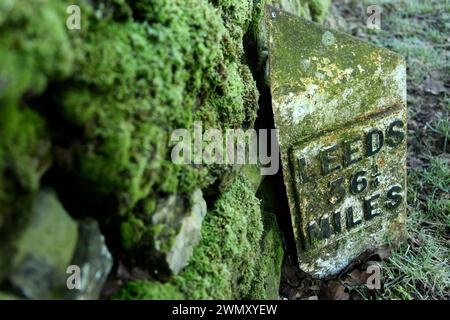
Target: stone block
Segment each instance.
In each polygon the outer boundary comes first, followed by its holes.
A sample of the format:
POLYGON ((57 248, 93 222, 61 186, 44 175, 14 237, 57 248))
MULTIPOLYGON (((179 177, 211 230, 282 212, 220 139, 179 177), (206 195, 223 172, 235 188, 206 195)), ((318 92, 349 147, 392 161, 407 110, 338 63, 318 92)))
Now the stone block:
POLYGON ((406 70, 404 58, 390 51, 359 40, 349 35, 326 29, 317 24, 269 6, 266 6, 266 23, 269 50, 268 75, 275 125, 279 132, 279 142, 283 174, 296 241, 300 268, 314 276, 321 278, 337 273, 361 253, 369 248, 397 241, 403 237, 406 212, 406 135, 407 131, 406 94, 406 70))

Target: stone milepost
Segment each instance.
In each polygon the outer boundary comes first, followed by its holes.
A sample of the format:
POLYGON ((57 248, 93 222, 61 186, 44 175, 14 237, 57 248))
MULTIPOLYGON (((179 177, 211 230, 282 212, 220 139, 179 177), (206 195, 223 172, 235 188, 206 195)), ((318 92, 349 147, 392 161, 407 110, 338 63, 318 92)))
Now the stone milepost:
POLYGON ((266 27, 269 52, 268 71, 275 125, 279 130, 279 140, 284 178, 296 241, 300 268, 314 276, 320 278, 338 273, 361 253, 368 249, 398 241, 405 235, 404 225, 406 214, 406 69, 404 59, 397 54, 361 41, 348 35, 326 29, 314 23, 268 6, 266 10, 266 27))

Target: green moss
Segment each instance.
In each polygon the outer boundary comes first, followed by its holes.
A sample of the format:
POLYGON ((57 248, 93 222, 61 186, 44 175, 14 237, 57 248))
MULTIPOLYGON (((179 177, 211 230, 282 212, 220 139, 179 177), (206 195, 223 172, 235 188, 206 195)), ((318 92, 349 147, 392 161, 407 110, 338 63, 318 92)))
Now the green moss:
POLYGON ((261 214, 258 203, 247 181, 241 177, 233 183, 235 175, 232 167, 176 165, 170 160, 169 138, 174 129, 191 128, 194 120, 201 120, 204 128, 242 128, 253 127, 257 109, 258 93, 252 74, 246 63, 243 42, 244 37, 254 37, 263 12, 264 0, 137 0, 78 0, 82 15, 81 30, 68 30, 65 23, 67 2, 61 0, 13 1, 0 0, 0 137, 0 230, 0 248, 5 248, 5 230, 13 231, 25 217, 34 193, 40 188, 40 178, 51 163, 50 144, 54 147, 53 159, 55 163, 52 182, 71 213, 94 216, 103 222, 113 243, 121 243, 129 257, 153 258, 148 235, 158 234, 162 227, 170 229, 175 226, 152 225, 151 217, 155 209, 155 199, 175 193, 188 194, 199 187, 209 195, 224 179, 229 187, 206 217, 202 243, 195 252, 190 266, 170 284, 188 296, 229 298, 250 296, 261 250, 260 243, 263 232, 261 214))
POLYGON ((82 30, 71 38, 76 68, 71 78, 60 85, 59 94, 53 98, 54 107, 63 119, 80 130, 83 136, 68 135, 64 128, 54 133, 61 142, 57 145, 71 155, 73 166, 66 170, 63 166, 64 159, 57 158, 58 166, 81 191, 74 204, 81 211, 98 216, 99 207, 89 205, 92 198, 105 199, 109 206, 102 208, 102 217, 124 220, 119 229, 125 248, 133 247, 149 254, 147 237, 127 236, 139 224, 143 234, 155 232, 149 219, 142 218, 140 203, 149 197, 174 193, 188 194, 199 187, 205 189, 228 172, 230 167, 212 168, 204 166, 176 165, 170 160, 169 138, 173 130, 180 128, 192 129, 194 120, 202 120, 204 128, 238 128, 252 125, 256 117, 258 94, 251 72, 242 62, 243 50, 242 39, 250 23, 252 8, 251 1, 206 1, 200 0, 178 1, 119 1, 111 6, 98 5, 94 8, 86 2, 81 3, 86 22, 82 30), (129 9, 133 11, 132 15, 118 13, 129 9))
POLYGON ((1 0, 0 5, 0 44, 0 99, 10 101, 19 99, 25 92, 37 94, 44 90, 49 79, 66 76, 71 72, 73 56, 65 29, 65 7, 58 1, 43 0, 38 2, 20 1, 9 1, 1 0))
POLYGON ((20 198, 36 191, 39 186, 39 179, 50 163, 50 144, 45 121, 35 112, 27 108, 20 109, 12 105, 7 105, 0 108, 0 135, 2 138, 0 142, 0 217, 0 229, 12 218, 15 212, 14 207, 21 207, 21 203, 16 203, 20 198))
POLYGON ((0 152, 0 279, 4 275, 10 263, 10 259, 4 256, 10 252, 11 243, 21 227, 27 222, 33 196, 38 189, 41 176, 50 165, 50 144, 44 120, 35 112, 27 108, 20 109, 12 105, 3 105, 0 109, 0 152))
POLYGON ((283 250, 281 236, 277 224, 276 218, 273 213, 263 212, 262 215, 264 223, 264 235, 261 241, 261 254, 257 266, 258 273, 257 273, 252 285, 252 295, 247 298, 253 299, 279 299, 279 290, 281 271, 281 266, 283 258, 283 250))
POLYGON ((225 44, 224 56, 231 61, 237 61, 243 53, 243 44, 242 39, 250 23, 252 17, 253 5, 253 1, 225 0, 210 0, 214 5, 218 7, 221 13, 226 31, 224 38, 225 39, 224 46, 225 44))
POLYGON ((202 230, 202 240, 199 246, 199 250, 194 250, 192 261, 183 274, 175 280, 185 292, 196 292, 192 298, 204 299, 209 297, 236 298, 250 294, 251 282, 256 272, 255 267, 260 250, 259 243, 263 229, 259 201, 255 196, 251 184, 240 175, 236 181, 222 196, 217 202, 213 211, 206 216, 202 230))
POLYGON ((0 75, 0 134, 2 138, 0 142, 0 215, 0 228, 8 223, 9 219, 3 216, 17 214, 16 220, 20 215, 11 206, 21 207, 15 203, 22 196, 38 189, 40 177, 50 163, 49 142, 46 122, 39 114, 29 109, 26 102, 29 97, 43 92, 49 80, 58 79, 68 75, 72 69, 73 55, 71 51, 68 36, 65 31, 65 22, 59 14, 64 7, 53 1, 43 1, 39 2, 17 1, 0 1, 0 75))
MULTIPOLYGON (((169 283, 174 286, 189 299, 222 299, 257 298, 264 299, 277 297, 282 253, 281 240, 274 216, 267 214, 262 215, 260 208, 260 200, 254 196, 255 190, 254 184, 242 173, 218 200, 213 208, 204 219, 202 231, 202 240, 195 249, 190 263, 181 274, 170 279, 169 283)), ((121 298, 129 298, 128 291, 141 290, 138 294, 133 294, 145 299, 149 298, 144 287, 140 290, 137 281, 131 281, 123 287, 116 297, 121 298)), ((162 286, 161 284, 149 282, 148 286, 162 286)))
POLYGON ((145 229, 145 226, 142 220, 138 219, 134 217, 130 217, 129 220, 122 222, 120 232, 121 230, 121 235, 123 247, 127 250, 133 248, 140 240, 145 229))
POLYGON ((169 299, 174 300, 180 300, 185 299, 184 295, 178 291, 176 287, 171 284, 167 283, 163 284, 156 282, 152 282, 141 280, 133 281, 127 284, 127 290, 122 290, 114 297, 115 299, 138 300, 165 300, 169 299))
POLYGON ((331 0, 309 0, 307 1, 309 9, 312 19, 319 22, 323 21, 327 15, 328 15, 331 8, 331 0))
MULTIPOLYGON (((82 144, 74 154, 76 166, 73 170, 76 179, 83 187, 102 197, 111 197, 117 211, 122 214, 134 208, 138 202, 155 192, 190 192, 196 188, 205 187, 224 172, 208 174, 207 168, 195 168, 188 166, 176 166, 170 160, 169 138, 172 130, 179 128, 192 128, 194 118, 206 121, 205 127, 241 127, 244 123, 252 123, 256 115, 258 97, 255 84, 247 67, 240 63, 242 36, 250 15, 227 3, 217 3, 219 11, 205 1, 159 1, 148 2, 141 1, 130 3, 130 7, 136 14, 136 19, 129 19, 125 21, 97 20, 96 15, 87 15, 89 21, 85 29, 72 42, 75 48, 77 70, 55 101, 62 116, 69 122, 83 129, 82 144), (233 23, 225 24, 243 29, 231 37, 220 14, 224 17, 233 17, 233 23)), ((86 5, 81 9, 89 13, 93 10, 86 5)), ((67 137, 69 145, 73 137, 67 137)))

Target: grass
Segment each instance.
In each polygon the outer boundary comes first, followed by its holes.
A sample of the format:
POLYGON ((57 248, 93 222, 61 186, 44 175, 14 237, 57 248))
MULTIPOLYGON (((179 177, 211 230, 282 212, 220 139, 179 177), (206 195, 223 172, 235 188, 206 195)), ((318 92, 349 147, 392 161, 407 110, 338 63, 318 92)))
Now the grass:
POLYGON ((405 56, 408 68, 409 147, 408 158, 408 212, 407 229, 409 234, 408 241, 392 252, 391 256, 383 262, 383 288, 373 293, 361 288, 356 291, 364 298, 381 299, 450 299, 450 157, 449 153, 450 101, 448 94, 450 67, 449 61, 450 7, 449 1, 406 1, 390 0, 350 1, 336 1, 336 8, 345 21, 352 21, 345 30, 381 46, 386 47, 405 56), (381 30, 368 30, 365 26, 366 13, 364 8, 375 3, 383 7, 381 30))
POLYGON ((384 265, 384 290, 379 293, 379 298, 391 299, 395 298, 406 299, 448 299, 450 284, 450 264, 448 230, 450 225, 449 212, 450 199, 448 199, 450 170, 447 161, 441 157, 430 157, 430 163, 429 167, 410 171, 409 180, 410 185, 408 198, 410 204, 409 215, 407 226, 409 234, 409 241, 394 252, 384 265))

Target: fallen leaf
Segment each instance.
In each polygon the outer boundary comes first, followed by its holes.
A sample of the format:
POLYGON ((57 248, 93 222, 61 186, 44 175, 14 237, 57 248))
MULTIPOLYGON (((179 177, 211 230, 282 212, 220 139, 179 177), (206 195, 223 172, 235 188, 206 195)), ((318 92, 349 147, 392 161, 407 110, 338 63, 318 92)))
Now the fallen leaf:
POLYGON ((366 284, 367 278, 370 276, 364 271, 360 271, 356 269, 354 270, 348 274, 347 278, 344 280, 344 284, 351 287, 355 287, 359 286, 364 285, 366 284))
POLYGON ((350 295, 346 292, 345 291, 345 286, 341 283, 338 281, 331 281, 327 284, 329 285, 324 285, 322 286, 320 294, 323 299, 328 300, 348 300, 350 299, 350 295))
POLYGON ((151 277, 148 272, 145 271, 139 268, 135 267, 132 270, 130 277, 133 280, 147 280, 151 278, 151 277))

